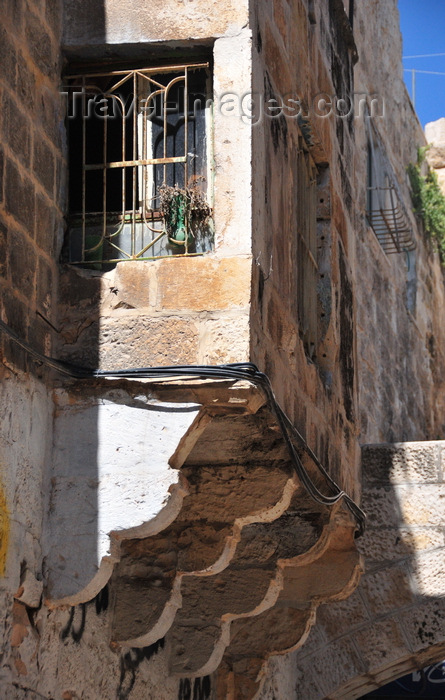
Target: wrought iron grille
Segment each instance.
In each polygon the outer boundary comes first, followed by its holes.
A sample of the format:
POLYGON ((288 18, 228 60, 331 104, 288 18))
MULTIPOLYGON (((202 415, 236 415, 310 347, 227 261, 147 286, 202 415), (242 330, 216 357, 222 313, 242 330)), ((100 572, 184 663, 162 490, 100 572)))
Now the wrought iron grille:
POLYGON ((383 249, 388 254, 405 252, 414 250, 416 246, 409 217, 403 203, 397 180, 386 156, 382 145, 375 132, 369 124, 369 117, 367 123, 368 147, 368 156, 367 219, 383 249))
POLYGON ((209 63, 197 63, 130 70, 124 70, 69 76, 68 81, 68 126, 70 150, 70 183, 69 262, 98 266, 123 260, 141 260, 172 255, 201 254, 212 247, 210 144, 211 111, 209 63))

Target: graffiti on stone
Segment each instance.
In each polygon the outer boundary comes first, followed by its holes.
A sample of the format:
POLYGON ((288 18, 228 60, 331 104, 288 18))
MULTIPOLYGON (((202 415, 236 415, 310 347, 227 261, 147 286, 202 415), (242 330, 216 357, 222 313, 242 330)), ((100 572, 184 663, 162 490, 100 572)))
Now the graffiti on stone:
POLYGON ((178 700, 209 700, 211 691, 211 681, 210 676, 205 676, 205 677, 193 679, 181 679, 179 686, 178 700))
POLYGON ((120 675, 119 684, 117 692, 117 700, 127 700, 136 682, 136 672, 141 662, 145 660, 149 661, 159 650, 164 648, 165 639, 161 639, 149 646, 142 648, 132 648, 123 654, 120 661, 120 675))
POLYGON ((76 644, 80 643, 85 629, 86 619, 86 604, 82 604, 79 606, 81 618, 77 627, 75 627, 76 607, 72 607, 70 611, 70 615, 67 623, 60 633, 60 638, 65 641, 70 636, 76 644))

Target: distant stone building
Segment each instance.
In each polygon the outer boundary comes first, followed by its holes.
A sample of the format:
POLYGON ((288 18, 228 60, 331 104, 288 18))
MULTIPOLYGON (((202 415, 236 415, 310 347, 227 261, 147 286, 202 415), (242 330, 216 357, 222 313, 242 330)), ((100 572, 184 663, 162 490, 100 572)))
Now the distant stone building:
POLYGON ((406 168, 426 141, 404 87, 396 0, 370 2, 294 0, 209 2, 204 0, 6 1, 1 17, 0 276, 1 400, 0 589, 5 612, 1 645, 0 689, 5 700, 28 698, 103 700, 211 700, 356 698, 413 669, 441 660, 445 656, 443 556, 443 467, 445 347, 443 268, 412 207, 406 168), (369 521, 363 535, 360 501, 369 521))

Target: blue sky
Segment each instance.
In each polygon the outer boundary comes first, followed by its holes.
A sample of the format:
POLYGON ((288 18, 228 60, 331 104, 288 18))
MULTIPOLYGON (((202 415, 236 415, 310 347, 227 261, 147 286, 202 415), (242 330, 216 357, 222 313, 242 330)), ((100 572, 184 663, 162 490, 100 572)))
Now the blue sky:
MULTIPOLYGON (((427 123, 445 116, 445 0, 398 0, 403 41, 404 68, 416 70, 415 105, 418 116, 423 126, 427 123), (443 56, 419 58, 405 58, 416 55, 443 53, 443 56), (444 75, 435 75, 419 72, 421 71, 431 71, 444 73, 444 75)), ((412 95, 412 73, 405 71, 404 75, 410 95, 412 95)))

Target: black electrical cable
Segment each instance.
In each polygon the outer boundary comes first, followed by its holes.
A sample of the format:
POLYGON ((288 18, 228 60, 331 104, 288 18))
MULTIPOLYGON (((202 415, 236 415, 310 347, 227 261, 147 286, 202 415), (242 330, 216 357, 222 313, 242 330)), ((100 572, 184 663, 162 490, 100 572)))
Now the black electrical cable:
POLYGON ((343 498, 346 505, 354 516, 358 526, 356 537, 361 536, 364 531, 366 515, 345 491, 341 489, 331 477, 277 402, 268 376, 258 370, 255 364, 249 362, 225 364, 216 366, 183 365, 115 370, 103 370, 86 368, 56 360, 37 351, 24 341, 6 324, 0 320, 0 328, 18 345, 37 361, 50 367, 63 375, 76 379, 96 379, 100 378, 163 379, 171 377, 180 377, 206 379, 246 380, 263 389, 269 406, 274 413, 278 422, 297 476, 308 493, 315 501, 323 505, 332 506, 343 498), (294 445, 292 437, 297 441, 316 466, 332 490, 332 495, 324 495, 313 482, 304 467, 294 445))

